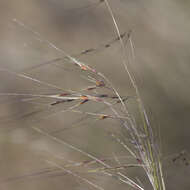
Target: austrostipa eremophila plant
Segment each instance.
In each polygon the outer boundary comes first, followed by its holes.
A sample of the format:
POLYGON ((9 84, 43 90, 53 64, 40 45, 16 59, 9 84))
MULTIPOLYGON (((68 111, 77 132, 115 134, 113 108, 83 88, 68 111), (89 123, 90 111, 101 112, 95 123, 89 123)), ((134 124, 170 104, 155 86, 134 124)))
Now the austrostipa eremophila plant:
MULTIPOLYGON (((124 172, 130 168, 138 168, 144 170, 153 190, 165 190, 165 186, 160 155, 160 152, 156 143, 153 130, 149 121, 148 116, 144 108, 134 75, 132 73, 128 67, 129 60, 126 54, 126 46, 130 47, 130 49, 133 59, 135 56, 134 47, 132 39, 132 31, 121 33, 120 31, 115 17, 111 7, 107 0, 102 0, 97 3, 104 3, 107 8, 113 23, 117 36, 116 38, 107 43, 103 44, 97 48, 93 48, 82 51, 80 54, 72 56, 48 40, 44 40, 41 34, 33 30, 18 19, 13 19, 13 21, 35 36, 41 42, 61 53, 64 56, 28 69, 32 69, 50 64, 54 64, 59 61, 63 61, 73 66, 84 75, 85 79, 92 84, 78 91, 73 90, 66 90, 58 86, 35 78, 30 76, 24 72, 15 72, 1 67, 0 70, 24 79, 30 80, 41 85, 44 85, 57 90, 57 93, 49 94, 4 93, 0 93, 1 96, 23 96, 27 102, 34 101, 39 98, 48 99, 52 100, 48 107, 53 107, 67 103, 72 105, 60 111, 63 112, 71 112, 81 114, 85 116, 92 116, 99 120, 113 119, 121 129, 123 134, 122 138, 113 132, 109 132, 109 136, 119 143, 133 159, 134 163, 121 164, 119 161, 120 157, 116 155, 114 158, 101 158, 61 139, 55 135, 56 131, 52 132, 48 132, 40 128, 33 126, 31 128, 40 134, 47 137, 56 142, 89 158, 81 162, 74 162, 69 160, 70 163, 63 165, 58 162, 47 159, 46 162, 53 168, 47 168, 43 171, 33 172, 27 175, 31 177, 44 174, 51 176, 56 175, 51 172, 58 172, 66 175, 70 175, 85 184, 87 184, 93 188, 103 190, 104 188, 96 182, 96 183, 85 177, 79 172, 72 170, 72 167, 87 167, 86 174, 99 173, 103 175, 108 176, 130 186, 132 189, 145 190, 144 186, 140 181, 128 176, 128 175, 124 172), (135 92, 135 96, 124 96, 120 94, 105 75, 88 64, 84 63, 79 60, 80 56, 95 52, 99 49, 109 48, 114 43, 119 41, 122 47, 123 60, 122 64, 130 80, 135 92), (109 110, 109 113, 104 113, 102 108, 95 112, 90 110, 84 111, 80 108, 84 105, 91 102, 102 105, 109 110), (137 105, 141 120, 140 124, 136 121, 136 117, 131 111, 127 101, 133 99, 137 105), (118 160, 117 165, 110 165, 108 161, 112 159, 118 160), (121 107, 115 107, 120 103, 121 107)), ((23 176, 7 179, 7 181, 22 178, 23 176)), ((48 117, 52 117, 51 113, 48 117)))

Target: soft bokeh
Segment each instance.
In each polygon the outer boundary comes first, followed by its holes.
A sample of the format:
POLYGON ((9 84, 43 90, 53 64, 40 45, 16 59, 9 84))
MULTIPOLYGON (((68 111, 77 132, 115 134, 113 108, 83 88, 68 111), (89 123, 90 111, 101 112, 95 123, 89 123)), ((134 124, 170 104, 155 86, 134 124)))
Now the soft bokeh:
MULTIPOLYGON (((189 178, 190 174, 190 167, 184 165, 183 161, 172 162, 172 158, 182 151, 190 152, 189 140, 190 82, 190 37, 190 2, 186 0, 179 1, 175 0, 144 1, 136 0, 109 0, 118 22, 121 32, 132 30, 132 37, 135 49, 135 59, 130 63, 130 67, 136 78, 146 108, 149 114, 153 128, 157 131, 156 138, 161 141, 161 144, 165 178, 167 189, 178 190, 190 190, 189 178)), ((89 84, 81 77, 81 73, 75 71, 75 67, 69 67, 69 65, 48 65, 32 69, 27 69, 63 55, 43 42, 32 32, 16 23, 14 19, 22 22, 34 31, 41 33, 41 40, 49 40, 68 53, 74 55, 86 49, 97 47, 114 39, 116 34, 112 21, 105 5, 95 0, 0 0, 0 69, 5 68, 11 71, 24 72, 33 77, 48 83, 54 84, 65 89, 79 90, 89 84)), ((113 121, 98 121, 90 117, 78 124, 74 122, 81 119, 81 115, 74 113, 61 113, 48 117, 52 112, 64 109, 64 105, 59 106, 52 110, 46 107, 48 100, 27 102, 21 101, 22 97, 14 97, 0 96, 0 131, 0 152, 1 156, 0 169, 0 188, 8 190, 78 189, 92 189, 79 180, 70 175, 58 175, 52 176, 47 174, 27 177, 16 180, 16 177, 33 173, 51 167, 46 161, 48 159, 64 165, 68 160, 78 162, 88 158, 36 132, 30 127, 38 127, 50 132, 59 130, 65 127, 76 126, 80 127, 56 133, 57 137, 99 157, 109 157, 115 155, 126 155, 125 151, 116 143, 109 138, 106 131, 111 129, 116 130, 117 122, 113 121), (102 126, 106 130, 102 134, 102 126)), ((81 57, 81 60, 96 68, 106 75, 121 94, 134 95, 129 79, 122 65, 122 56, 120 44, 115 42, 110 48, 81 57)), ((0 92, 42 94, 58 92, 54 89, 22 78, 17 77, 10 73, 0 70, 0 77, 1 81, 0 92)), ((126 189, 128 186, 100 174, 93 175, 89 174, 84 174, 95 183, 107 189, 126 189)), ((128 176, 135 176, 139 174, 142 181, 148 189, 151 189, 145 180, 145 173, 130 168, 128 176)), ((90 104, 83 109, 92 110, 98 105, 90 104)), ((84 168, 79 168, 83 172, 84 168)))

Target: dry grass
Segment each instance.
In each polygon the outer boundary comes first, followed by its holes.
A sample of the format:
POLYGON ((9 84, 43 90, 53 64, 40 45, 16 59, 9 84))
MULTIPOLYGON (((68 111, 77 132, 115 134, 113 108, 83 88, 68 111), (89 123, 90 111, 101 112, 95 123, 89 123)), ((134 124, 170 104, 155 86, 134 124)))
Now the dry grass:
MULTIPOLYGON (((29 80, 44 86, 54 89, 57 93, 48 94, 6 93, 7 92, 0 93, 1 96, 19 96, 24 97, 23 101, 30 103, 37 104, 39 99, 46 99, 50 102, 44 105, 50 109, 60 105, 66 105, 64 110, 59 111, 58 113, 70 112, 84 115, 84 119, 93 117, 96 121, 113 120, 114 125, 117 124, 115 132, 109 131, 108 135, 122 147, 131 158, 130 162, 124 164, 120 162, 120 157, 116 155, 111 158, 100 158, 84 150, 57 137, 55 131, 52 133, 38 127, 32 126, 31 129, 40 134, 66 147, 83 155, 89 158, 79 162, 72 162, 69 164, 63 164, 56 161, 56 155, 54 160, 47 159, 46 162, 55 169, 41 171, 28 174, 30 177, 57 170, 69 175, 83 183, 96 189, 105 189, 99 184, 92 181, 87 177, 83 176, 81 172, 73 169, 78 167, 85 168, 85 174, 101 173, 101 174, 117 180, 121 183, 128 184, 132 189, 145 190, 142 181, 134 179, 125 173, 130 168, 136 168, 141 171, 144 170, 146 177, 154 190, 165 190, 164 176, 163 175, 160 149, 158 147, 158 143, 156 142, 153 128, 150 123, 145 109, 140 94, 135 78, 129 67, 130 63, 135 61, 135 51, 131 31, 122 33, 120 31, 115 17, 108 0, 100 0, 96 5, 104 3, 108 11, 113 22, 117 37, 109 42, 101 45, 99 47, 85 50, 78 54, 73 56, 63 50, 48 40, 44 40, 42 35, 20 21, 16 19, 12 20, 31 34, 38 40, 62 54, 64 56, 49 61, 28 69, 30 70, 52 64, 56 64, 58 61, 62 61, 73 70, 77 71, 91 85, 79 90, 68 90, 54 84, 40 80, 30 76, 24 72, 16 72, 1 68, 0 70, 16 76, 25 80, 29 80), (135 95, 131 96, 125 96, 121 95, 105 75, 88 64, 84 63, 79 60, 80 56, 86 55, 93 52, 102 51, 117 42, 120 42, 122 49, 123 60, 121 64, 125 70, 133 87, 135 95), (87 110, 82 108, 89 103, 101 105, 101 109, 97 111, 91 110, 89 106, 87 110), (108 164, 110 160, 115 160, 115 165, 108 164), (130 104, 132 100, 134 105, 132 109, 130 104), (127 58, 130 54, 132 59, 127 58), (133 111, 135 106, 136 112, 133 111), (119 136, 116 132, 120 133, 119 136)), ((57 111, 47 116, 57 115, 57 111)), ((18 179, 28 176, 27 175, 16 177, 18 179)), ((68 127, 71 129, 72 125, 68 127)), ((13 179, 6 179, 9 181, 13 179)))

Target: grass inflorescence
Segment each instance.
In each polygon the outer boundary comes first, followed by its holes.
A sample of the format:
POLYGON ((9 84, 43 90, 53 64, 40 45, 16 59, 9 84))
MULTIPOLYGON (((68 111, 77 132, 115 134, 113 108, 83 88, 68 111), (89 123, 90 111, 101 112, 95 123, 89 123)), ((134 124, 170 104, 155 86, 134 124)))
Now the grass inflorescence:
MULTIPOLYGON (((84 183, 85 183, 97 189, 104 189, 104 188, 84 177, 78 172, 72 170, 73 167, 87 167, 86 174, 95 173, 100 173, 118 180, 128 185, 134 189, 145 190, 144 186, 138 181, 126 175, 125 171, 131 168, 139 168, 144 170, 153 190, 165 190, 164 176, 162 169, 161 154, 155 139, 154 131, 149 121, 148 115, 145 110, 135 78, 135 77, 128 67, 129 63, 129 60, 126 53, 126 46, 130 47, 130 52, 135 60, 135 53, 131 30, 128 32, 121 33, 111 7, 108 0, 100 0, 96 5, 104 3, 107 8, 113 23, 117 35, 116 38, 107 43, 103 44, 96 48, 87 49, 76 55, 71 55, 66 52, 48 40, 44 40, 41 34, 35 31, 17 19, 13 19, 14 22, 35 36, 35 38, 39 40, 49 47, 54 49, 63 55, 63 56, 30 68, 27 70, 30 70, 47 65, 55 64, 59 61, 63 61, 68 63, 75 67, 91 85, 79 90, 62 89, 62 87, 39 80, 25 73, 27 68, 24 72, 14 72, 0 67, 0 70, 24 79, 32 81, 41 85, 47 86, 58 91, 57 93, 47 94, 7 93, 0 93, 1 96, 22 96, 26 98, 22 101, 30 102, 31 100, 35 103, 36 99, 41 98, 50 100, 49 108, 67 104, 67 108, 66 108, 60 112, 69 112, 81 114, 85 117, 92 116, 98 121, 112 119, 118 123, 118 131, 121 126, 124 136, 124 140, 114 133, 109 133, 109 136, 121 145, 134 161, 134 163, 121 164, 118 160, 117 165, 113 166, 109 164, 108 160, 112 159, 119 160, 120 156, 115 156, 115 158, 100 158, 65 141, 56 136, 56 132, 50 133, 43 130, 37 127, 32 127, 32 129, 40 134, 87 157, 89 158, 81 162, 71 162, 70 164, 62 165, 54 161, 46 160, 47 162, 52 168, 47 168, 43 171, 39 172, 35 172, 15 178, 14 179, 19 179, 23 177, 31 177, 40 175, 46 173, 46 175, 52 175, 50 173, 58 170, 70 175, 84 183), (122 49, 123 57, 122 65, 126 72, 133 87, 135 94, 134 96, 125 96, 121 95, 106 76, 95 68, 88 64, 82 62, 78 59, 82 56, 109 48, 116 42, 120 42, 122 49), (90 102, 103 105, 104 107, 97 111, 85 110, 79 109, 90 102), (140 121, 136 122, 136 117, 131 111, 127 101, 132 99, 137 106, 140 117, 140 121), (105 107, 110 112, 108 113, 103 112, 105 107)), ((13 178, 5 180, 9 182, 13 178)), ((72 129, 72 124, 69 128, 67 129, 72 129)))

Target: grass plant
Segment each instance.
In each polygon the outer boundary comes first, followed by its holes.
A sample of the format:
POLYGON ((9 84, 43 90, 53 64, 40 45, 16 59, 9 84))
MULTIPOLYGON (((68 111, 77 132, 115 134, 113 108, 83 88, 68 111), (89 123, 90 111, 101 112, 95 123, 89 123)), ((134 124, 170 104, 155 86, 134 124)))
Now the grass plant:
MULTIPOLYGON (((90 116, 95 117, 97 121, 108 120, 114 120, 118 125, 118 131, 121 130, 125 139, 124 140, 118 136, 114 132, 109 134, 114 140, 118 142, 133 159, 133 163, 120 164, 120 162, 114 166, 109 164, 107 160, 114 159, 119 160, 119 157, 111 158, 101 158, 81 149, 76 146, 65 141, 56 136, 56 132, 50 133, 44 130, 34 126, 31 127, 33 130, 42 135, 89 158, 81 162, 77 162, 63 165, 51 160, 46 160, 49 165, 53 168, 27 174, 30 176, 34 176, 43 174, 50 175, 49 173, 58 170, 70 175, 95 189, 105 189, 97 182, 95 183, 84 177, 78 172, 72 170, 72 166, 81 167, 89 167, 85 173, 100 173, 111 178, 116 179, 122 183, 126 184, 127 189, 129 185, 133 189, 144 190, 146 189, 141 182, 126 175, 125 171, 131 168, 137 168, 144 171, 151 185, 153 190, 165 190, 164 176, 162 168, 161 155, 158 145, 155 139, 154 130, 149 121, 149 117, 145 110, 141 96, 135 78, 129 67, 130 61, 127 55, 127 50, 132 56, 132 61, 135 61, 135 51, 131 31, 127 32, 121 33, 112 9, 108 0, 101 0, 96 4, 93 5, 104 4, 106 6, 112 20, 116 34, 116 38, 107 43, 103 44, 96 48, 87 49, 76 55, 71 55, 60 48, 48 40, 44 40, 42 35, 23 23, 19 20, 13 19, 14 22, 25 29, 26 31, 31 32, 34 37, 51 48, 62 54, 63 56, 27 69, 29 70, 63 61, 75 67, 85 78, 91 85, 84 88, 79 91, 63 89, 63 88, 38 79, 26 74, 27 70, 23 72, 15 72, 4 68, 0 68, 0 71, 6 72, 10 74, 54 89, 59 92, 54 94, 50 94, 4 93, 6 92, 0 93, 1 96, 23 96, 27 102, 34 101, 40 98, 51 100, 49 107, 53 107, 64 104, 72 104, 60 112, 71 112, 83 115, 83 119, 90 116), (121 95, 105 75, 88 64, 81 62, 79 58, 84 55, 108 48, 118 41, 121 45, 122 57, 122 65, 126 72, 133 87, 136 96, 125 96, 121 95), (90 102, 96 104, 100 104, 104 107, 97 111, 84 111, 80 108, 90 102), (135 121, 137 117, 132 112, 127 102, 132 98, 138 108, 138 113, 140 116, 140 122, 135 121), (105 109, 109 110, 109 114, 102 111, 105 109), (92 164, 97 164, 97 166, 91 168, 92 164)), ((23 177, 27 177, 27 175, 13 178, 14 179, 19 179, 23 177)), ((72 129, 72 125, 67 128, 72 129)), ((6 180, 10 181, 11 179, 6 180)))

